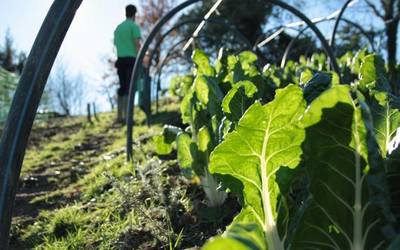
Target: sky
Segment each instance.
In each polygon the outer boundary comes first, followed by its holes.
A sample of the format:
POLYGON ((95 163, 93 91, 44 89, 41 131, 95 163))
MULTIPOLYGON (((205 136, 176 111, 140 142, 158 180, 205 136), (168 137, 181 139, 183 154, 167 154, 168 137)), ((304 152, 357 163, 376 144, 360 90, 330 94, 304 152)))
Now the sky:
MULTIPOLYGON (((90 102, 96 102, 100 110, 107 110, 109 107, 105 96, 100 93, 101 85, 101 77, 104 70, 104 58, 114 56, 112 40, 115 27, 125 18, 125 6, 130 3, 137 4, 137 0, 84 0, 78 10, 64 41, 57 58, 57 63, 61 63, 66 66, 71 74, 77 74, 81 73, 84 78, 86 84, 87 94, 83 103, 90 102)), ((4 38, 8 30, 14 40, 14 46, 19 51, 24 51, 28 53, 32 46, 35 38, 46 15, 53 1, 51 0, 0 0, 0 45, 4 43, 4 38)))
MULTIPOLYGON (((81 74, 85 81, 86 85, 87 93, 82 103, 92 102, 96 102, 99 110, 104 111, 110 109, 106 96, 101 93, 102 75, 105 69, 105 58, 114 56, 113 46, 112 41, 114 29, 125 17, 124 9, 127 4, 138 4, 138 0, 84 0, 76 15, 63 43, 55 64, 61 63, 67 67, 72 74, 81 74)), ((53 1, 51 0, 0 0, 0 45, 4 44, 4 38, 8 30, 14 41, 14 46, 19 51, 24 51, 28 53, 40 28, 42 22, 53 1)), ((306 9, 305 14, 311 18, 323 16, 329 14, 346 0, 313 0, 311 1, 303 1, 304 6, 297 6, 306 9)), ((345 15, 355 20, 355 15, 360 9, 356 6, 346 11, 345 15)), ((325 29, 321 27, 327 38, 329 35, 329 27, 325 29)), ((367 25, 365 17, 362 24, 367 25)), ((140 16, 140 8, 138 13, 140 16)))

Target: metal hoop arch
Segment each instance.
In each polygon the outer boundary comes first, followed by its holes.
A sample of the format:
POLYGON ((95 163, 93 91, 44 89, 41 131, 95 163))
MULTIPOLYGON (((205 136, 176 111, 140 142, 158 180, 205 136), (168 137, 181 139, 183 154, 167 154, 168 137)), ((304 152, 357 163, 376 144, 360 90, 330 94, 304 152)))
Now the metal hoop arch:
MULTIPOLYGON (((160 47, 166 37, 176 29, 182 26, 189 24, 196 24, 201 22, 205 20, 203 18, 195 18, 187 20, 178 23, 172 27, 167 31, 163 34, 157 42, 150 54, 150 62, 152 62, 155 54, 156 49, 160 47)), ((247 45, 250 50, 252 46, 249 40, 232 24, 223 19, 219 18, 210 18, 204 21, 208 23, 219 25, 221 25, 229 29, 242 40, 247 45)))
MULTIPOLYGON (((286 63, 287 63, 287 59, 293 46, 295 41, 299 39, 300 37, 309 27, 304 27, 290 42, 286 48, 284 54, 282 58, 280 67, 282 68, 285 67, 286 63)), ((347 23, 351 25, 360 31, 360 33, 366 37, 371 47, 372 51, 375 51, 375 46, 373 40, 369 35, 361 26, 354 22, 342 17, 340 20, 347 23)), ((316 22, 318 23, 326 22, 330 21, 334 21, 336 19, 327 19, 316 22)))
MULTIPOLYGON (((149 71, 152 66, 152 63, 157 50, 161 45, 166 37, 176 29, 184 25, 189 24, 193 24, 191 23, 197 24, 205 20, 207 24, 210 24, 221 25, 232 31, 239 38, 245 43, 248 49, 252 47, 250 42, 234 25, 230 23, 226 20, 219 18, 210 18, 206 20, 203 18, 194 18, 192 19, 191 19, 180 22, 172 27, 161 36, 152 50, 149 56, 149 60, 150 64, 149 68, 149 71)), ((158 93, 156 96, 156 101, 157 105, 156 106, 156 110, 158 110, 158 93)), ((159 72, 157 75, 160 76, 159 72)))
MULTIPOLYGON (((160 84, 161 80, 162 70, 167 63, 168 56, 169 57, 173 55, 178 54, 178 52, 174 51, 174 49, 183 43, 188 41, 192 36, 185 37, 187 38, 182 39, 169 48, 169 51, 161 62, 160 65, 160 66, 157 70, 155 78, 154 76, 154 81, 156 84, 156 111, 158 111, 158 87, 160 84)), ((210 38, 211 40, 211 37, 206 35, 202 35, 195 37, 196 39, 201 38, 210 38)))
MULTIPOLYGON (((163 25, 171 19, 178 13, 183 10, 195 3, 199 2, 201 0, 189 0, 179 5, 166 14, 163 18, 160 19, 154 27, 145 41, 143 46, 140 51, 134 67, 131 79, 128 99, 127 118, 126 122, 127 126, 127 137, 126 144, 127 160, 129 161, 132 157, 132 146, 133 140, 132 136, 133 128, 134 108, 135 94, 137 88, 136 84, 145 53, 147 51, 150 44, 153 40, 155 36, 161 29, 163 25)), ((301 12, 295 8, 279 0, 268 0, 268 4, 269 3, 276 5, 290 12, 299 18, 307 24, 313 31, 321 42, 323 48, 331 60, 330 61, 332 65, 333 70, 340 76, 340 69, 337 63, 336 59, 332 50, 328 43, 323 36, 320 30, 314 25, 310 19, 301 12)))
POLYGON ((329 45, 330 45, 335 55, 336 55, 335 50, 335 38, 339 24, 345 11, 349 5, 353 0, 347 0, 340 10, 339 14, 336 19, 334 26, 334 28, 332 32, 330 41, 329 45))
MULTIPOLYGON (((177 54, 177 52, 173 50, 183 43, 188 41, 192 36, 188 36, 175 43, 174 45, 169 48, 169 51, 161 62, 159 67, 156 73, 155 82, 157 82, 157 85, 159 85, 162 73, 163 66, 164 67, 167 63, 167 59, 172 55, 177 54)), ((195 39, 202 38, 207 38, 212 39, 211 36, 204 35, 200 35, 196 37, 194 37, 195 39)))
POLYGON ((126 121, 127 127, 127 133, 126 146, 127 160, 130 161, 132 154, 132 148, 133 138, 132 138, 134 114, 134 107, 135 97, 137 86, 137 80, 139 76, 142 66, 143 61, 145 54, 153 40, 165 23, 172 19, 176 14, 190 6, 202 0, 188 0, 174 8, 170 11, 155 24, 149 35, 146 39, 143 45, 138 54, 134 67, 130 82, 130 85, 128 97, 127 117, 126 121))
POLYGON ((15 198, 18 181, 29 136, 40 100, 49 74, 59 50, 75 14, 83 0, 55 0, 51 6, 36 38, 24 68, 15 93, 0 142, 0 232, 0 249, 8 249, 9 235, 13 206, 15 198))

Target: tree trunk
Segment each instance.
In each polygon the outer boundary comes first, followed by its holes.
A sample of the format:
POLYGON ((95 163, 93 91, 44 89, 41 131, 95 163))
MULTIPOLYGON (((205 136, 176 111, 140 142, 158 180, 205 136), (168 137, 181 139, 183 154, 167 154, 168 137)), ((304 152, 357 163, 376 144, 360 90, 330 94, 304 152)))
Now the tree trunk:
POLYGON ((397 83, 398 77, 398 76, 396 68, 397 61, 396 63, 397 43, 397 32, 399 21, 397 20, 393 20, 386 24, 387 47, 388 56, 387 54, 387 56, 389 73, 392 90, 396 95, 399 94, 398 81, 397 83))

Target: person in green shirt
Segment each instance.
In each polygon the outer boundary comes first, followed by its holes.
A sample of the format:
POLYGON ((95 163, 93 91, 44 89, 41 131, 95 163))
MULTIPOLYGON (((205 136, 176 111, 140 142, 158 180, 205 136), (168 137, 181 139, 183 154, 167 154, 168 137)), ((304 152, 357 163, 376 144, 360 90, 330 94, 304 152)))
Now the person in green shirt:
POLYGON ((117 71, 119 79, 118 100, 118 114, 117 121, 123 122, 126 118, 126 114, 127 98, 129 90, 129 86, 130 80, 137 55, 139 50, 141 46, 140 42, 141 34, 139 26, 136 24, 135 19, 137 10, 134 5, 128 5, 125 10, 126 12, 126 19, 117 26, 114 32, 114 44, 116 48, 117 56, 117 60, 115 64, 117 71))

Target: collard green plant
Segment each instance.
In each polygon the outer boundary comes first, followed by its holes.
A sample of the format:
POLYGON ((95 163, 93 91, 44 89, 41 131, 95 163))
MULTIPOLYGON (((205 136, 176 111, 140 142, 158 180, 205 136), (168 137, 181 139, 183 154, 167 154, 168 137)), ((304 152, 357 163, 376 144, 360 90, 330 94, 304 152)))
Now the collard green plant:
POLYGON ((206 194, 208 205, 213 206, 221 206, 226 197, 226 193, 220 189, 220 180, 209 172, 209 157, 214 148, 222 141, 224 137, 237 123, 245 111, 255 100, 268 101, 273 95, 274 89, 271 84, 267 82, 260 72, 257 65, 257 56, 250 52, 243 52, 238 55, 227 55, 222 49, 214 67, 206 54, 196 49, 192 57, 196 67, 194 71, 193 82, 190 87, 178 93, 184 96, 181 106, 182 120, 189 125, 185 131, 176 132, 174 137, 169 136, 171 127, 166 127, 162 135, 155 138, 159 154, 169 154, 172 150, 172 145, 175 141, 179 165, 183 168, 190 169, 200 177, 203 188, 206 194))
POLYGON ((394 240, 396 217, 392 214, 400 210, 397 179, 400 175, 399 159, 400 127, 399 99, 391 94, 383 61, 378 56, 370 55, 364 50, 354 54, 348 53, 338 60, 342 66, 341 79, 347 85, 340 85, 338 75, 328 70, 326 56, 315 55, 309 59, 301 58, 299 62, 288 62, 285 68, 281 69, 273 65, 265 66, 261 74, 255 54, 247 52, 235 55, 220 54, 214 68, 205 54, 197 50, 193 58, 197 67, 192 86, 184 97, 181 107, 183 121, 190 126, 184 132, 180 132, 176 138, 179 163, 182 167, 192 169, 210 189, 205 189, 209 201, 221 199, 214 190, 220 191, 220 184, 238 197, 243 208, 224 233, 211 239, 203 248, 208 250, 219 249, 383 249, 397 249, 399 240, 394 240))
MULTIPOLYGON (((234 177, 241 181, 244 187, 243 192, 244 201, 242 213, 236 218, 235 223, 239 224, 250 220, 254 222, 249 226, 258 231, 257 235, 262 237, 259 241, 273 249, 284 249, 285 236, 283 230, 287 225, 287 206, 285 196, 281 191, 287 189, 281 185, 287 185, 291 182, 281 182, 277 176, 281 166, 294 169, 299 163, 301 154, 301 144, 304 139, 304 130, 299 125, 299 120, 305 109, 305 102, 300 88, 290 84, 286 89, 277 91, 275 100, 264 106, 257 102, 250 107, 240 121, 237 129, 226 137, 223 143, 216 148, 211 156, 210 167, 210 172, 234 177)), ((231 229, 240 231, 245 229, 234 225, 231 229)))
POLYGON ((372 122, 369 111, 364 103, 351 97, 350 89, 346 86, 338 86, 324 93, 311 104, 303 119, 303 123, 306 128, 306 139, 303 146, 304 162, 309 180, 309 189, 311 196, 304 208, 304 213, 298 225, 292 246, 299 249, 319 248, 344 249, 379 249, 388 244, 384 231, 386 225, 390 225, 392 219, 389 212, 389 204, 384 175, 383 161, 378 152, 378 146, 374 137, 372 122))
POLYGON ((183 98, 185 95, 189 90, 191 86, 193 81, 193 77, 190 75, 178 75, 174 77, 173 77, 171 81, 170 80, 169 93, 172 95, 177 96, 181 98, 183 98))
POLYGON ((18 78, 14 74, 9 72, 5 70, 0 67, 0 125, 4 122, 8 113, 9 109, 11 105, 12 98, 16 89, 18 78))
POLYGON ((290 91, 295 86, 290 86, 278 92, 274 101, 264 106, 265 111, 269 106, 278 117, 273 120, 279 124, 270 134, 260 119, 267 119, 272 115, 262 112, 261 106, 257 103, 251 106, 240 121, 237 129, 226 137, 225 141, 215 149, 211 157, 210 169, 212 173, 227 174, 239 179, 244 185, 243 194, 245 203, 242 211, 223 235, 210 241, 204 249, 217 249, 226 239, 232 246, 236 245, 245 249, 379 249, 388 245, 389 240, 385 236, 391 237, 390 225, 393 219, 388 208, 389 202, 383 171, 383 161, 378 153, 378 146, 374 137, 370 114, 363 103, 351 97, 350 87, 344 86, 336 86, 322 94, 310 104, 305 113, 305 106, 293 100, 282 101, 282 93, 287 93, 305 103, 300 90, 295 94, 290 91), (297 209, 288 210, 290 197, 286 191, 294 175, 299 173, 299 163, 301 154, 307 175, 309 196, 297 209), (259 236, 258 241, 263 243, 255 247, 241 232, 252 227, 251 233, 259 236), (298 113, 290 113, 289 103, 298 108, 298 113), (296 130, 286 131, 287 127, 293 126, 292 120, 296 126, 296 130), (271 140, 268 134, 272 135, 280 140, 271 140), (266 162, 270 162, 275 166, 271 169, 266 162), (298 170, 291 173, 288 168, 298 170), (251 120, 252 117, 260 117, 256 120, 251 120))
POLYGON ((360 80, 358 84, 365 97, 372 114, 373 124, 375 134, 379 147, 379 151, 384 161, 385 170, 391 196, 391 207, 392 211, 396 216, 398 221, 400 218, 400 196, 398 190, 398 182, 400 175, 399 149, 400 113, 399 99, 391 93, 388 77, 383 60, 379 57, 375 55, 365 55, 360 66, 360 80))

